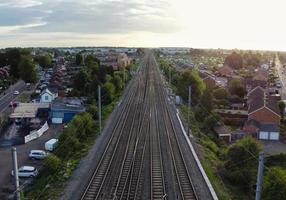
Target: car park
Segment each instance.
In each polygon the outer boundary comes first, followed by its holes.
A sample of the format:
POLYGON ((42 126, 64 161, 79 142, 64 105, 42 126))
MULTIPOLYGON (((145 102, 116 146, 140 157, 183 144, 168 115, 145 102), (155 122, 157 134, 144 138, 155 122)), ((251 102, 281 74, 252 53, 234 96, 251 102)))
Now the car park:
MULTIPOLYGON (((38 175, 38 171, 35 167, 31 166, 23 166, 19 168, 18 171, 18 176, 21 177, 27 177, 25 178, 32 177, 36 177, 38 175)), ((14 172, 12 169, 11 174, 13 176, 14 176, 14 172)))
POLYGON ((31 150, 29 154, 29 158, 32 159, 36 159, 41 160, 47 157, 48 153, 42 150, 31 150))

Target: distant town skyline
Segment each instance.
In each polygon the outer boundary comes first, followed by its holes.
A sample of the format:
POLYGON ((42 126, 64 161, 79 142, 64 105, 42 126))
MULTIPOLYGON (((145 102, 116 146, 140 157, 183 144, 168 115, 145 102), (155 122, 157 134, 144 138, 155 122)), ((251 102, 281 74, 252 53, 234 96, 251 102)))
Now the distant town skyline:
POLYGON ((283 15, 286 4, 283 0, 272 1, 268 0, 243 0, 239 1, 231 0, 197 0, 159 0, 155 1, 147 0, 87 0, 83 1, 63 0, 0 0, 0 48, 11 47, 62 47, 85 46, 111 46, 144 47, 176 47, 242 49, 271 50, 286 50, 286 29, 283 25, 285 17, 283 15))

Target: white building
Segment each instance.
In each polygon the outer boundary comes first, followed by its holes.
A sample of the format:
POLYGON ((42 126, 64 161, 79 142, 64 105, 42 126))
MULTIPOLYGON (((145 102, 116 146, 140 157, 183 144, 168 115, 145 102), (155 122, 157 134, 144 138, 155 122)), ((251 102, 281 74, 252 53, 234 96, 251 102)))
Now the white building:
POLYGON ((46 89, 42 91, 41 96, 40 102, 43 103, 51 103, 54 99, 58 97, 58 94, 54 93, 53 93, 48 89, 46 89))

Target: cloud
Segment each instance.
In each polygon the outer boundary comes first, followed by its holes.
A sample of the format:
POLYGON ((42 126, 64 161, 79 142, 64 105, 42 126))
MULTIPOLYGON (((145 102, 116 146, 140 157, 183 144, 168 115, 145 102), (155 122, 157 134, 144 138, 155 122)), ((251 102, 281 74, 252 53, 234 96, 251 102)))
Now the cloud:
POLYGON ((19 25, 9 26, 0 26, 0 34, 6 34, 13 33, 15 31, 19 31, 23 29, 31 28, 41 26, 43 26, 47 23, 36 23, 32 24, 19 25))
POLYGON ((252 48, 285 49, 285 39, 286 29, 283 25, 284 16, 285 0, 276 0, 274 4, 271 0, 243 0, 239 1, 231 0, 175 0, 60 0, 0 0, 0 47, 11 46, 31 46, 106 45, 153 46, 178 46, 236 48, 252 48))
POLYGON ((177 31, 180 27, 172 16, 170 17, 171 10, 169 9, 167 0, 151 1, 147 1, 131 0, 127 1, 123 0, 97 0, 93 1, 89 0, 85 1, 69 0, 44 0, 40 1, 30 0, 13 0, 12 2, 6 3, 0 3, 0 26, 13 26, 38 23, 46 24, 45 25, 25 28, 25 32, 39 32, 60 32, 83 33, 96 33, 100 34, 107 33, 126 33, 140 31, 144 31, 158 33, 167 33, 177 31))
POLYGON ((5 2, 5 0, 4 1, 0 1, 0 7, 7 7, 24 8, 32 7, 34 6, 41 5, 42 3, 41 1, 33 0, 9 0, 9 2, 5 2))

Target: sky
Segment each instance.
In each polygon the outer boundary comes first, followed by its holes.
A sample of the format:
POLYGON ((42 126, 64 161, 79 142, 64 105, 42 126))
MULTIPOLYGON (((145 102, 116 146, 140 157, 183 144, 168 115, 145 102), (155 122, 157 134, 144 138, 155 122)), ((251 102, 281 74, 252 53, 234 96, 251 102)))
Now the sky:
POLYGON ((279 50, 286 50, 285 0, 159 0, 0 0, 0 48, 11 47, 60 47, 83 46, 117 46, 140 47, 176 47, 244 49, 279 50))

